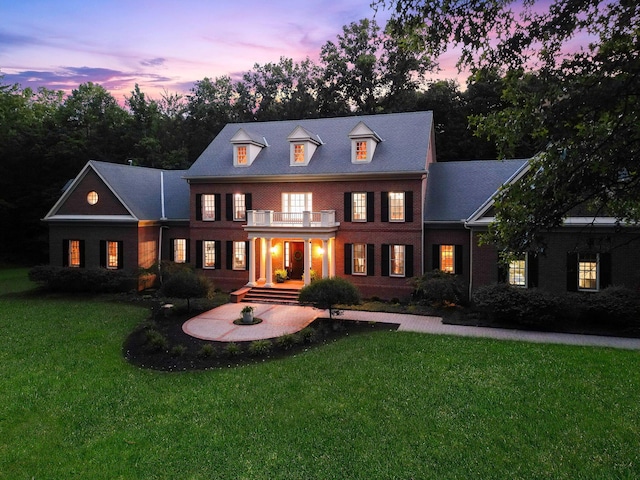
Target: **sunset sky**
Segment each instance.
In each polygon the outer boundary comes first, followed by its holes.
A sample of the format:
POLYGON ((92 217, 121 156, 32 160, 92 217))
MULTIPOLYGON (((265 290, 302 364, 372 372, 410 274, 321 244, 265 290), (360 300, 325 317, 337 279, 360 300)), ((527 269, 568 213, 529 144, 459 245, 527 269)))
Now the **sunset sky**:
MULTIPOLYGON (((322 45, 342 32, 342 26, 375 15, 368 0, 242 0, 238 1, 204 0, 167 1, 163 0, 82 0, 0 0, 0 75, 4 75, 2 83, 69 91, 82 83, 90 81, 101 84, 121 102, 137 82, 144 93, 156 97, 161 91, 187 93, 197 80, 225 75, 237 76, 253 67, 255 63, 277 62, 281 56, 302 60, 307 56, 316 61, 322 45)), ((382 27, 390 12, 379 12, 375 18, 382 27)))

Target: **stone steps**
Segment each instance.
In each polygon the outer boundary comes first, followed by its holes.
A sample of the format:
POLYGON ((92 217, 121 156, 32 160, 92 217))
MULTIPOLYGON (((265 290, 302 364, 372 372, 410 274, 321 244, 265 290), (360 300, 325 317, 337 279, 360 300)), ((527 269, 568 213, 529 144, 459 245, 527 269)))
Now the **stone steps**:
POLYGON ((298 305, 298 301, 299 289, 275 288, 253 287, 249 292, 244 295, 242 302, 265 303, 272 303, 290 305, 298 305))

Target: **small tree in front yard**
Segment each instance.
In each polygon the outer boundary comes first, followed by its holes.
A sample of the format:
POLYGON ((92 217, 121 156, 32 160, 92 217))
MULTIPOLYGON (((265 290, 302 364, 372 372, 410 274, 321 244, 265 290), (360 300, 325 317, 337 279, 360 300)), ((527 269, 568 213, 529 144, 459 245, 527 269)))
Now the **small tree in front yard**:
POLYGON ((166 297, 173 297, 187 300, 187 308, 190 312, 190 299, 206 297, 212 287, 208 279, 196 274, 193 270, 187 269, 183 269, 172 274, 162 285, 160 289, 160 294, 166 297))
POLYGON ((300 292, 299 299, 300 303, 311 303, 317 308, 329 310, 331 320, 334 314, 337 316, 342 313, 333 306, 340 304, 348 305, 360 303, 360 294, 356 287, 347 280, 337 277, 316 280, 309 285, 304 287, 300 292))

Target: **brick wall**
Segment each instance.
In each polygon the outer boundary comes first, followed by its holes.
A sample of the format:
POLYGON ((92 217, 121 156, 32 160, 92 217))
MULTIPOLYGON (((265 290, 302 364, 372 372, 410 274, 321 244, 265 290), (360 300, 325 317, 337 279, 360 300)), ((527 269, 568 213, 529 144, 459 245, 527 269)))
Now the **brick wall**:
POLYGON ((57 214, 64 215, 129 215, 129 213, 111 191, 97 175, 94 171, 90 169, 59 210, 57 214), (90 205, 87 201, 87 194, 91 191, 96 191, 98 194, 98 202, 94 205, 90 205))

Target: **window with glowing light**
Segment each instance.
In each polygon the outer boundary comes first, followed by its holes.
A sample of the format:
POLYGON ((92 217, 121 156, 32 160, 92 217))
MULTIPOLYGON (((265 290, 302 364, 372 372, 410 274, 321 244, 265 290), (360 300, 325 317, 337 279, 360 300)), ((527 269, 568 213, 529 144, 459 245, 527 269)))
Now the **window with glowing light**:
POLYGON ((79 268, 81 265, 81 244, 80 240, 68 240, 68 267, 74 267, 79 268))
POLYGON ((215 267, 216 252, 215 247, 215 241, 202 241, 202 247, 203 251, 202 253, 203 257, 203 261, 202 266, 207 269, 214 269, 215 267))
POLYGON ((599 254, 595 253, 591 254, 580 254, 578 257, 578 289, 585 291, 597 291, 599 288, 599 254))
POLYGON ((118 269, 119 266, 118 261, 118 241, 107 241, 106 244, 107 257, 106 262, 106 269, 118 269))
POLYGON ((400 277, 405 276, 405 245, 391 245, 390 254, 390 272, 391 276, 398 276, 400 277))
POLYGON ((244 241, 233 241, 233 270, 246 270, 246 245, 244 241))
POLYGON ((87 195, 87 200, 88 204, 93 205, 97 204, 99 197, 98 198, 98 193, 95 191, 90 191, 87 195))
POLYGON ((521 257, 511 260, 508 267, 508 284, 519 287, 527 287, 527 267, 526 255, 521 257))
POLYGON ((214 221, 216 216, 215 207, 215 195, 211 194, 203 194, 201 197, 201 212, 203 221, 214 221))
POLYGON ((405 220, 405 192, 389 192, 389 220, 394 221, 401 222, 405 220))
POLYGON ((367 141, 357 141, 356 144, 356 161, 366 161, 368 157, 367 156, 367 141))
POLYGON ((173 248, 174 254, 173 261, 176 263, 186 263, 187 239, 173 239, 173 248))
POLYGON ((363 192, 352 193, 352 221, 357 222, 355 221, 366 222, 367 220, 367 193, 363 192))
POLYGON ((366 244, 362 243, 354 243, 353 246, 353 274, 366 275, 366 267, 367 263, 366 258, 366 244))
POLYGON ((454 254, 455 250, 454 245, 440 245, 440 270, 444 272, 451 273, 455 273, 455 261, 454 254))
POLYGON ((246 218, 246 203, 245 194, 233 194, 233 209, 234 221, 245 220, 246 218))
POLYGON ((237 165, 246 165, 247 163, 247 146, 242 145, 236 147, 236 161, 237 165))
POLYGON ((294 144, 294 163, 305 163, 305 157, 304 144, 294 144))

